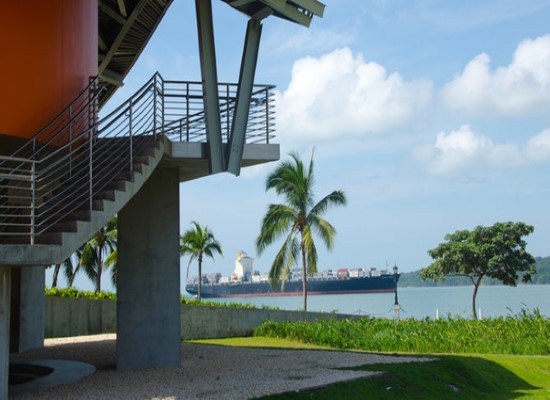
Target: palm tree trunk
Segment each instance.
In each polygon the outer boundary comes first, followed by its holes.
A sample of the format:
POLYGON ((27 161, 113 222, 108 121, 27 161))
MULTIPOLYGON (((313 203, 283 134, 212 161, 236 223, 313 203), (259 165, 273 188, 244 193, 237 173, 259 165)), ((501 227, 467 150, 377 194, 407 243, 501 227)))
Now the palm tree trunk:
POLYGON ((197 297, 199 302, 201 301, 202 283, 202 254, 200 254, 198 258, 199 279, 198 286, 198 290, 197 297))
POLYGON ((58 275, 60 270, 61 264, 55 264, 53 276, 52 281, 52 288, 56 288, 57 287, 58 275))
POLYGON ((102 253, 102 249, 99 249, 98 254, 98 258, 97 275, 96 292, 101 292, 101 279, 103 266, 102 253))
POLYGON ((306 260, 305 249, 303 243, 301 244, 302 266, 302 271, 303 293, 303 305, 304 313, 307 313, 307 275, 306 260))

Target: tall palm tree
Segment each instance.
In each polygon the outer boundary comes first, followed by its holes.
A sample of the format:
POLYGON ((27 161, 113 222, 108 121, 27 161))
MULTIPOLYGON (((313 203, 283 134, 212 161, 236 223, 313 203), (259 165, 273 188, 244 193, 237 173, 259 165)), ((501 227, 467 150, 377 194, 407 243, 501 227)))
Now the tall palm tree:
POLYGON ((297 264, 301 255, 303 291, 303 309, 307 312, 307 276, 317 272, 317 261, 318 257, 313 236, 314 232, 321 238, 328 250, 332 250, 335 240, 336 232, 334 227, 326 220, 321 217, 331 205, 346 205, 346 197, 342 190, 333 191, 315 204, 313 190, 314 183, 313 166, 313 150, 309 166, 305 167, 299 156, 295 153, 290 153, 291 160, 282 162, 277 167, 266 179, 266 191, 274 189, 277 194, 285 196, 286 204, 270 204, 262 222, 261 230, 256 240, 257 254, 261 255, 268 246, 278 239, 285 237, 284 241, 272 264, 269 274, 272 285, 281 281, 281 289, 293 265, 297 264))
POLYGON ((116 248, 117 232, 117 217, 115 216, 103 227, 87 242, 83 246, 81 250, 80 263, 88 277, 91 279, 95 286, 95 292, 101 292, 101 279, 104 266, 104 260, 116 248))
POLYGON ((202 281, 202 268, 203 256, 205 255, 213 259, 216 253, 223 255, 220 243, 215 238, 213 232, 209 230, 207 226, 201 227, 197 222, 193 221, 192 224, 195 227, 186 231, 180 237, 180 255, 183 256, 189 254, 190 256, 188 268, 192 261, 196 258, 198 262, 198 271, 199 277, 197 298, 200 302, 201 299, 202 281))
POLYGON ((117 261, 118 253, 116 248, 105 258, 104 263, 105 268, 109 268, 111 271, 111 282, 113 287, 116 288, 117 284, 117 261))
POLYGON ((57 286, 59 273, 63 266, 63 272, 67 282, 68 287, 72 287, 75 277, 79 270, 80 266, 79 262, 80 258, 80 251, 78 250, 70 256, 60 264, 55 264, 52 279, 52 283, 51 287, 56 288, 57 286))

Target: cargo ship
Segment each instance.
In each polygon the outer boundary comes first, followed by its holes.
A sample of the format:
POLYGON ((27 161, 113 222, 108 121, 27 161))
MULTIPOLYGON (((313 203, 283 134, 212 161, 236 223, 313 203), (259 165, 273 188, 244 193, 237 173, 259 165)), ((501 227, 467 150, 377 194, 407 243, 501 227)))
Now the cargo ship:
MULTIPOLYGON (((301 269, 295 269, 285 281, 283 286, 279 283, 272 287, 267 274, 261 274, 253 269, 253 258, 248 256, 245 252, 238 252, 234 271, 231 276, 223 276, 219 273, 202 276, 201 298, 230 297, 284 296, 299 295, 303 293, 301 274, 301 269)), ((323 271, 307 278, 308 295, 333 294, 378 293, 395 292, 399 276, 397 267, 393 267, 393 274, 385 270, 378 271, 374 268, 361 268, 353 269, 341 268, 323 271)), ((198 294, 199 277, 192 277, 187 280, 186 291, 194 297, 198 294)))

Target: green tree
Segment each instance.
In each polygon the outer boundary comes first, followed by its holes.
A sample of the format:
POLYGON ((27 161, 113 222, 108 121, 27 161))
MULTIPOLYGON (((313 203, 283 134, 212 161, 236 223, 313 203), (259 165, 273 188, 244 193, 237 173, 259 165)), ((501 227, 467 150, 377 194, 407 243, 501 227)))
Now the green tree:
POLYGON ((318 257, 314 239, 314 232, 321 238, 328 250, 333 249, 336 233, 335 228, 326 220, 322 216, 331 205, 346 205, 346 197, 342 190, 333 191, 315 204, 313 188, 315 182, 313 171, 313 152, 307 168, 296 153, 290 153, 291 160, 280 163, 272 173, 268 175, 266 182, 266 191, 271 189, 275 190, 276 194, 284 196, 287 204, 270 204, 262 221, 261 230, 256 240, 257 253, 261 255, 266 248, 278 239, 285 239, 271 266, 269 274, 272 285, 281 281, 281 289, 291 269, 297 262, 301 255, 304 312, 307 311, 307 276, 317 272, 317 261, 318 257))
POLYGON ((95 286, 95 292, 101 292, 101 279, 103 270, 105 266, 104 260, 108 257, 110 253, 114 251, 116 247, 117 235, 117 217, 115 216, 88 241, 83 246, 81 250, 80 264, 83 267, 86 274, 88 276, 95 286))
POLYGON ((213 232, 209 230, 207 226, 201 227, 198 222, 193 221, 192 224, 194 227, 184 232, 184 234, 180 236, 180 256, 190 255, 188 269, 192 261, 196 258, 198 263, 198 273, 199 277, 197 299, 201 301, 202 281, 202 267, 203 257, 207 256, 213 259, 216 253, 223 255, 222 249, 220 243, 215 238, 213 232))
POLYGON ((118 253, 116 248, 105 258, 104 263, 105 267, 110 269, 111 273, 111 282, 114 288, 116 288, 117 284, 117 261, 118 253))
POLYGON ((52 283, 51 287, 56 288, 57 286, 59 273, 63 267, 63 272, 65 277, 67 281, 68 287, 72 287, 75 277, 79 270, 80 266, 79 262, 80 258, 80 251, 78 250, 61 263, 53 265, 54 269, 52 279, 52 283))
POLYGON ((420 271, 420 276, 424 279, 442 280, 447 276, 464 276, 469 278, 474 286, 472 301, 472 317, 477 320, 476 305, 476 296, 483 277, 494 278, 509 286, 516 286, 518 279, 518 273, 523 272, 522 279, 525 283, 531 280, 531 275, 535 273, 535 258, 525 250, 526 244, 523 238, 534 231, 534 227, 521 222, 503 222, 488 227, 478 226, 471 231, 465 230, 460 230, 445 236, 445 242, 440 244, 434 249, 428 251, 434 262, 420 271))

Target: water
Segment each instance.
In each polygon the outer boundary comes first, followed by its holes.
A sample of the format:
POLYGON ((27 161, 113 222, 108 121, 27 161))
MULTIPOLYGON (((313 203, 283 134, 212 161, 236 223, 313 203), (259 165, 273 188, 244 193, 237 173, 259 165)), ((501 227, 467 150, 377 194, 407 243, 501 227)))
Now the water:
MULTIPOLYGON (((459 287, 403 288, 398 288, 398 300, 401 307, 401 317, 421 319, 428 317, 435 318, 437 312, 440 318, 448 316, 470 318, 472 314, 471 305, 473 290, 473 286, 459 287)), ((491 317, 515 315, 524 310, 532 311, 536 308, 546 317, 550 318, 550 285, 521 285, 517 287, 497 286, 480 286, 477 297, 477 308, 481 310, 481 317, 491 317)), ((308 311, 336 312, 385 318, 394 318, 393 306, 395 299, 394 293, 370 294, 322 295, 308 296, 308 311)), ((303 297, 299 296, 264 297, 212 299, 219 302, 236 302, 252 304, 258 306, 272 306, 287 310, 298 310, 303 308, 303 297)))

